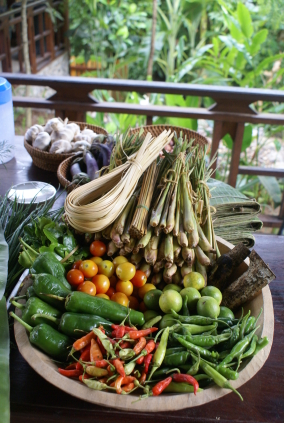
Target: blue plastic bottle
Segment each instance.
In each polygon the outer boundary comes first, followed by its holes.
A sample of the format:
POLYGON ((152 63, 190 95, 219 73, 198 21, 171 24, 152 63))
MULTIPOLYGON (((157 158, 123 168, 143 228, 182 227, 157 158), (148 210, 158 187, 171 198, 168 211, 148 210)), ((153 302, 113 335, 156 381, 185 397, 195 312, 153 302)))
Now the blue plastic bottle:
POLYGON ((15 153, 15 139, 14 122, 11 84, 4 78, 0 76, 0 164, 5 163, 9 161, 14 157, 15 153))

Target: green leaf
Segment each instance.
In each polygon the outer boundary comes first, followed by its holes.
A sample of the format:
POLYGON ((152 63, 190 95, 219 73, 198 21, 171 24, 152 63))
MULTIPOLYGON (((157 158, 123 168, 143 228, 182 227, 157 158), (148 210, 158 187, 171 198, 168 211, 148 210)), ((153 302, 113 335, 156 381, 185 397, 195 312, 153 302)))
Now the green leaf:
MULTIPOLYGON (((10 391, 9 368, 9 332, 8 319, 6 305, 6 300, 4 296, 3 296, 0 302, 0 403, 1 423, 10 423, 10 391)), ((3 255, 0 253, 1 257, 3 255)))
MULTIPOLYGON (((242 147, 241 151, 245 151, 251 144, 252 140, 252 125, 248 124, 249 125, 245 125, 243 138, 242 147)), ((223 141, 227 148, 232 149, 233 147, 233 140, 230 134, 226 134, 223 138, 223 141)))
POLYGON ((252 41, 250 48, 250 52, 252 56, 253 55, 257 53, 260 49, 262 43, 263 44, 264 43, 266 39, 268 34, 268 30, 267 29, 263 29, 259 31, 258 31, 253 38, 252 41))
POLYGON ((0 226, 0 300, 1 300, 5 291, 6 283, 7 283, 8 269, 9 252, 9 248, 5 239, 4 232, 1 225, 0 226))
POLYGON ((248 38, 250 38, 253 33, 253 27, 251 18, 250 13, 246 6, 240 2, 238 2, 237 10, 237 14, 241 29, 244 35, 248 38))
POLYGON ((281 190, 278 182, 276 178, 275 177, 263 176, 258 176, 258 178, 273 200, 276 207, 281 204, 281 198, 282 198, 281 194, 281 190))

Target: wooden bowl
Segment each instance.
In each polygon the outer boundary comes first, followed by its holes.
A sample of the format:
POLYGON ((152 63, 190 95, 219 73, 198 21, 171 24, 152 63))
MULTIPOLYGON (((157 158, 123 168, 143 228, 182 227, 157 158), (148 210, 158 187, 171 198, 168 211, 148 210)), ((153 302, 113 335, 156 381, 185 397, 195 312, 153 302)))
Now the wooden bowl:
MULTIPOLYGON (((196 396, 192 394, 163 394, 157 397, 151 397, 143 400, 143 407, 141 407, 141 401, 137 401, 137 395, 119 395, 112 393, 100 391, 94 391, 88 388, 79 381, 69 379, 59 374, 57 370, 57 365, 47 356, 35 348, 31 346, 26 330, 21 324, 15 321, 14 325, 15 337, 19 350, 22 355, 32 368, 41 376, 56 387, 73 396, 101 406, 111 407, 124 410, 139 412, 143 410, 150 412, 158 412, 176 410, 198 406, 220 398, 228 394, 235 395, 232 391, 215 386, 209 387, 198 393, 196 396)), ((243 362, 243 367, 240 372, 238 380, 230 382, 233 387, 237 389, 247 382, 261 369, 268 357, 271 349, 273 339, 274 327, 274 316, 272 299, 269 286, 266 286, 259 295, 251 301, 244 305, 244 312, 250 308, 252 316, 257 316, 262 306, 263 312, 258 322, 260 326, 257 333, 263 337, 268 336, 270 343, 247 363, 243 362)), ((218 237, 217 236, 218 245, 221 253, 225 253, 235 246, 218 237)), ((235 274, 236 278, 247 270, 249 262, 247 258, 239 267, 235 274)), ((21 311, 17 309, 17 314, 21 315, 21 311)), ((240 400, 236 395, 236 403, 240 400)))
MULTIPOLYGON (((75 153, 61 154, 56 154, 47 152, 34 147, 24 138, 24 145, 26 149, 32 158, 34 165, 42 169, 53 172, 57 172, 58 167, 61 162, 66 159, 72 157, 75 153)), ((107 131, 103 128, 93 125, 82 122, 73 122, 79 125, 81 131, 85 128, 92 129, 94 132, 107 135, 107 131)))

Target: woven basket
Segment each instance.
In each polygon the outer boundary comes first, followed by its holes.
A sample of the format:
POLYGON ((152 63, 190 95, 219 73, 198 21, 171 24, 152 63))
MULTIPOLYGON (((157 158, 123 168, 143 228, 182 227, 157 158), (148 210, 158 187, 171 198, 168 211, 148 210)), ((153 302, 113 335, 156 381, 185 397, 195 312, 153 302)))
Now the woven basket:
MULTIPOLYGON (((32 146, 29 142, 24 139, 24 145, 26 149, 32 158, 34 165, 42 169, 53 172, 56 172, 60 163, 64 160, 73 156, 75 153, 61 154, 57 154, 46 152, 32 146)), ((95 132, 101 134, 106 134, 107 136, 107 131, 101 127, 81 122, 74 122, 79 125, 81 131, 85 128, 91 129, 95 132)))
POLYGON ((195 145, 199 144, 200 146, 204 146, 208 144, 208 140, 206 138, 195 131, 191 130, 187 128, 180 127, 168 125, 150 125, 148 126, 141 127, 135 128, 130 130, 130 133, 139 133, 142 128, 144 129, 144 134, 145 136, 147 132, 149 132, 155 137, 156 137, 161 134, 164 130, 171 130, 171 131, 176 133, 176 134, 178 138, 182 132, 183 137, 185 137, 186 136, 188 140, 194 140, 193 145, 195 145))
POLYGON ((67 179, 71 179, 71 176, 69 170, 72 162, 74 158, 73 156, 67 158, 59 164, 57 171, 57 177, 59 181, 63 188, 67 190, 68 194, 70 192, 78 186, 72 183, 67 179))

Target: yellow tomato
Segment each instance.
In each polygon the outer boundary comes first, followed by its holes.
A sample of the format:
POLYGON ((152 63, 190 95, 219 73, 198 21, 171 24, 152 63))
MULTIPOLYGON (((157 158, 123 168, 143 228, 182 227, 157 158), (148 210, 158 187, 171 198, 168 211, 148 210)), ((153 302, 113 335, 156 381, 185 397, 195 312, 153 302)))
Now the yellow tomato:
POLYGON ((93 296, 97 295, 96 294, 96 287, 93 283, 89 281, 86 281, 77 286, 77 290, 93 296))
POLYGON ((99 265, 104 260, 100 257, 91 257, 90 260, 91 260, 97 264, 98 267, 99 265))
POLYGON ((113 294, 111 298, 111 301, 113 301, 122 305, 126 307, 128 306, 129 299, 128 298, 125 294, 120 292, 117 292, 113 294))
POLYGON ((115 268, 113 264, 114 263, 109 260, 103 260, 98 266, 98 267, 99 272, 97 273, 107 276, 108 278, 110 277, 114 274, 115 270, 115 268))
POLYGON ((118 265, 124 263, 128 262, 127 258, 123 256, 118 256, 114 258, 113 263, 115 267, 115 269, 116 269, 118 265))
POLYGON ((128 298, 129 300, 129 306, 131 309, 138 310, 139 306, 139 302, 138 299, 133 296, 130 295, 128 298))
POLYGON ((149 291, 152 290, 156 289, 155 285, 154 285, 150 283, 146 283, 146 284, 139 288, 138 293, 140 298, 143 299, 145 294, 149 291))
POLYGON ((125 294, 126 296, 130 296, 132 294, 133 290, 133 286, 131 282, 129 281, 118 281, 116 285, 116 290, 117 292, 121 292, 125 294))
POLYGON ((110 300, 109 296, 105 294, 101 293, 99 294, 98 294, 95 296, 102 298, 109 300, 110 300))
POLYGON ((132 263, 126 262, 118 265, 116 269, 116 274, 119 279, 123 281, 127 281, 131 280, 134 276, 136 272, 136 268, 135 267, 132 263))
POLYGON ((107 276, 100 274, 99 275, 95 275, 92 279, 92 281, 95 285, 97 294, 105 294, 108 290, 110 286, 110 282, 107 276))

